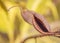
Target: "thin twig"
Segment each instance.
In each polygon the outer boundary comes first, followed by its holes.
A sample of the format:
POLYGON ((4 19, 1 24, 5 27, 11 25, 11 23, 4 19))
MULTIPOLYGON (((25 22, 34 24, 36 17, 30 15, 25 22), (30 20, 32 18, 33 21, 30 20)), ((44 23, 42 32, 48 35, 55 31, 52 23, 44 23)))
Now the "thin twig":
MULTIPOLYGON (((56 32, 55 34, 47 34, 37 35, 31 36, 27 38, 26 38, 20 43, 25 43, 26 40, 33 38, 35 38, 39 37, 37 38, 41 37, 48 36, 60 37, 60 34, 60 33, 56 32), (58 36, 58 35, 59 35, 59 36, 58 36)), ((36 40, 35 39, 35 41, 36 41, 36 40)))

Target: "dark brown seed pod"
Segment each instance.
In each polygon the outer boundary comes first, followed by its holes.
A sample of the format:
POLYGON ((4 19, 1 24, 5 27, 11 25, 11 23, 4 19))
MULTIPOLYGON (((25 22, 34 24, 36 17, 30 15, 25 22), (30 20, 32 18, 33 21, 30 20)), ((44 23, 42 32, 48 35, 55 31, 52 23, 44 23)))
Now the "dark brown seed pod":
MULTIPOLYGON (((21 43, 25 43, 25 41, 32 38, 36 39, 38 37, 48 36, 52 36, 59 37, 60 39, 60 31, 55 32, 51 32, 50 27, 48 23, 45 18, 41 15, 29 10, 25 10, 23 11, 22 9, 22 16, 24 20, 28 23, 33 25, 37 31, 41 33, 41 35, 36 35, 25 38, 22 42, 21 40, 21 43)), ((35 39, 35 41, 36 41, 36 40, 35 39)))
POLYGON ((51 31, 50 30, 50 28, 47 22, 44 18, 44 17, 34 12, 27 10, 26 11, 22 11, 22 16, 26 22, 27 22, 33 25, 36 29, 37 30, 42 33, 47 32, 51 31))
POLYGON ((52 32, 50 31, 50 27, 48 23, 44 18, 44 17, 40 15, 35 13, 33 17, 33 24, 36 30, 38 30, 40 33, 45 34, 53 34, 49 32, 52 32))
MULTIPOLYGON (((26 22, 27 22, 33 25, 37 31, 38 31, 42 34, 55 34, 56 32, 51 32, 50 27, 48 23, 45 18, 41 15, 34 12, 26 9, 27 10, 22 10, 22 16, 26 22)), ((59 32, 57 32, 57 33, 58 33, 59 32)))

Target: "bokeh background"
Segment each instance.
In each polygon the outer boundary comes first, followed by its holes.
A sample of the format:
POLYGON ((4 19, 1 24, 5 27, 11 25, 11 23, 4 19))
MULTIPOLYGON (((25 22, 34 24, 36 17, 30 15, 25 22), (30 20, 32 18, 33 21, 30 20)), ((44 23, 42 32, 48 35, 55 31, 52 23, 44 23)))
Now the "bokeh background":
MULTIPOLYGON (((0 0, 0 43, 21 43, 21 40, 22 42, 25 38, 35 35, 39 35, 40 33, 34 29, 34 27, 26 22, 24 20, 21 15, 21 9, 20 11, 21 6, 25 7, 30 10, 32 11, 36 11, 35 12, 40 14, 43 15, 48 22, 51 28, 51 31, 55 31, 60 30, 60 0, 0 0)), ((60 38, 51 36, 46 36, 41 38, 40 36, 38 39, 38 36, 36 40, 33 38, 30 39, 25 42, 25 43, 60 43, 60 38), (36 41, 37 39, 37 42, 36 41)))

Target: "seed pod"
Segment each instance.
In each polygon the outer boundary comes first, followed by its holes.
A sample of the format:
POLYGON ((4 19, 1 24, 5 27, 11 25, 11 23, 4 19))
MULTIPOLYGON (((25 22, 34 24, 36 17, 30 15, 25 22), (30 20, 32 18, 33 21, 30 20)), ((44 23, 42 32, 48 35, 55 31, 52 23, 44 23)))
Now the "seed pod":
POLYGON ((27 10, 22 10, 22 16, 26 22, 27 22, 33 25, 37 31, 41 33, 42 34, 54 34, 59 32, 51 32, 50 27, 48 23, 45 18, 41 15, 34 12, 26 9, 27 10))
POLYGON ((40 15, 34 12, 27 10, 22 12, 22 16, 26 22, 27 22, 33 25, 38 31, 40 31, 49 32, 50 30, 49 31, 50 28, 43 16, 40 15), (37 29, 37 28, 38 28, 39 29, 37 29))
POLYGON ((24 10, 20 11, 23 13, 21 13, 24 20, 30 24, 32 24, 32 22, 33 14, 28 10, 22 11, 24 10))

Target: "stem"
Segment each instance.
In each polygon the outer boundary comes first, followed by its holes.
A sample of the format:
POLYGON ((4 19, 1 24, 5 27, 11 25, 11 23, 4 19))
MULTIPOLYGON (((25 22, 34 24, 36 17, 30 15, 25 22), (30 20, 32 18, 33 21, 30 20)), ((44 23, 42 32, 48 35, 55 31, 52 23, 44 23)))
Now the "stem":
POLYGON ((34 38, 36 39, 38 37, 50 36, 51 36, 60 37, 60 33, 59 36, 57 35, 59 34, 43 34, 41 35, 37 35, 29 37, 23 40, 21 43, 25 43, 25 41, 29 39, 34 38))

